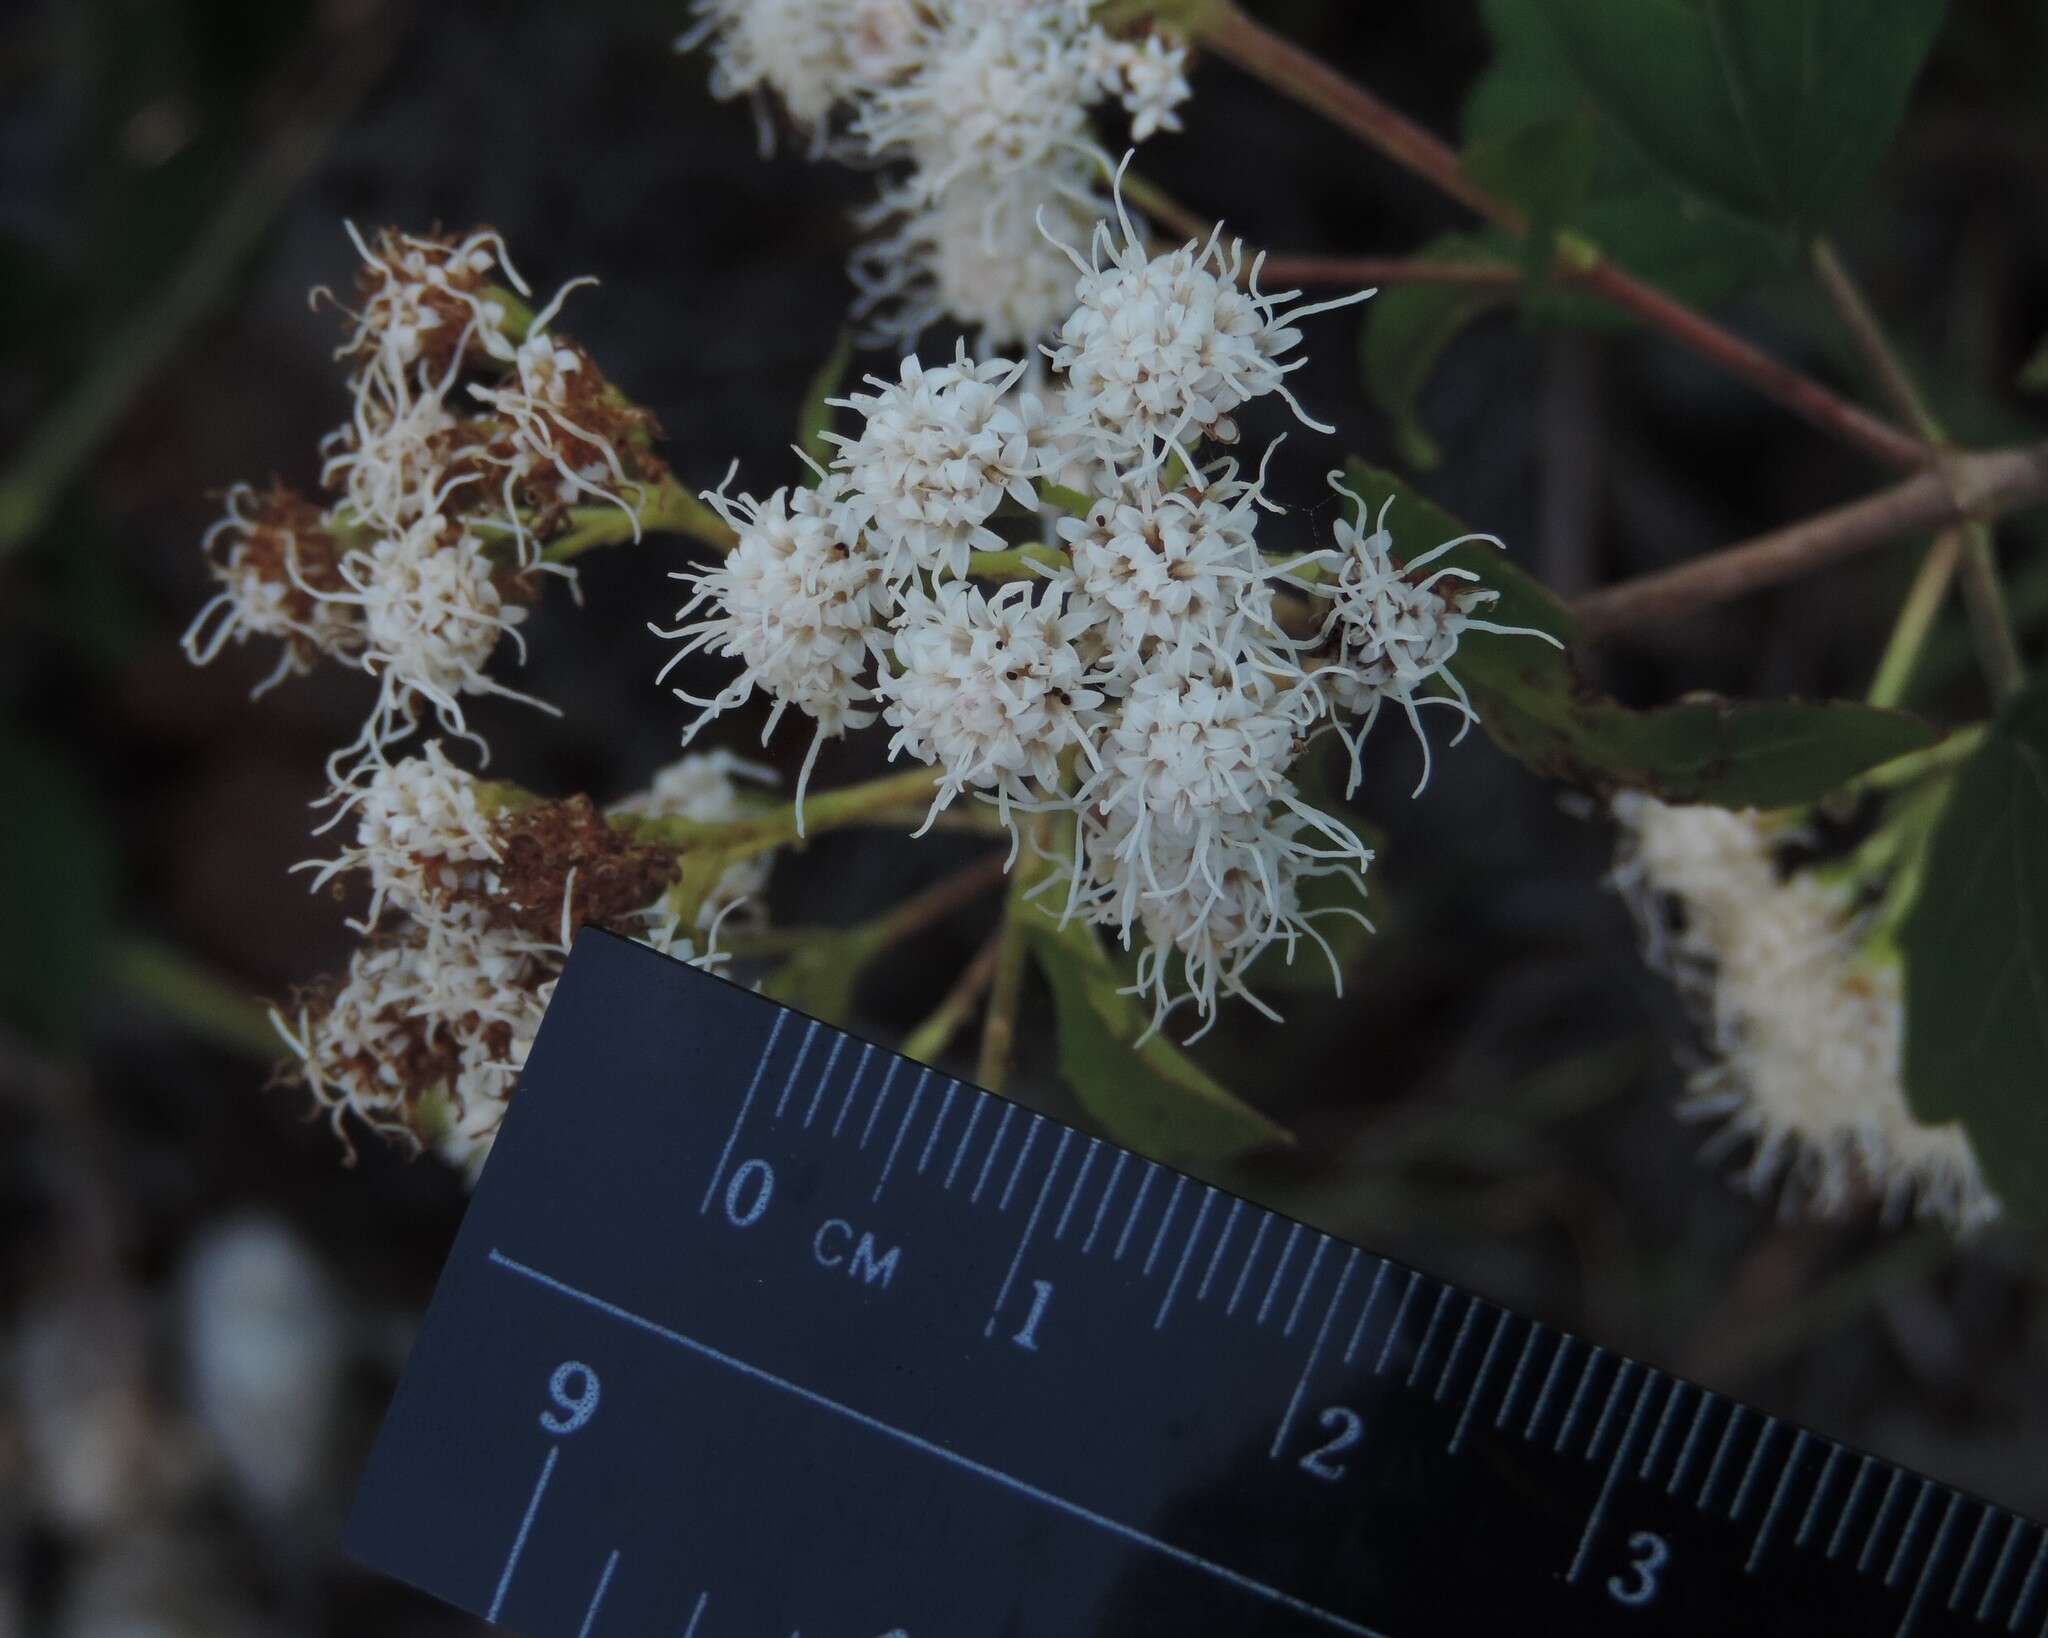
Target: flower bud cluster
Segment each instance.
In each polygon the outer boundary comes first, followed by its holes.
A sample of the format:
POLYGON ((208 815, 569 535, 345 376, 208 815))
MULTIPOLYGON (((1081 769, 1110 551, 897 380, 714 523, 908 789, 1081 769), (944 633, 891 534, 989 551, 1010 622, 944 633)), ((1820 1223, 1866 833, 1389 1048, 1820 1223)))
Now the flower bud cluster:
MULTIPOLYGON (((860 313, 874 315, 883 335, 908 338, 939 317, 950 317, 998 348, 1042 339, 1070 304, 1055 252, 1036 229, 1043 216, 1063 238, 1084 239, 1104 210, 1090 110, 1112 101, 1123 105, 1135 143, 1180 127, 1178 108, 1189 98, 1186 47, 1155 26, 1129 38, 1092 21, 1094 0, 698 0, 698 23, 678 44, 711 43, 713 91, 724 97, 773 95, 816 153, 834 152, 867 168, 886 167, 890 178, 865 222, 888 229, 854 258, 860 313)), ((768 111, 757 102, 765 148, 773 135, 768 111)))
POLYGON ((1892 1215, 1910 1211, 1965 1227, 1987 1221, 2000 1210, 1962 1126, 1922 1124, 1908 1106, 1902 1079, 1904 1016, 1900 959, 1869 928, 1855 887, 1814 867, 1783 869, 1775 851, 1783 838, 1757 813, 1673 805, 1631 792, 1614 801, 1623 843, 1614 877, 1643 928, 1647 959, 1672 978, 1700 1019, 1711 1061, 1691 1078, 1685 1112, 1717 1124, 1716 1151, 1748 1151, 1738 1176, 1745 1186, 1829 1216, 1874 1195, 1892 1215))
POLYGON ((570 508, 589 501, 629 508, 629 496, 665 475, 650 447, 652 420, 620 399, 582 349, 550 329, 565 290, 536 314, 525 308, 526 289, 495 233, 422 237, 386 230, 369 240, 350 230, 362 263, 351 298, 343 305, 350 327, 337 355, 349 365, 350 417, 322 442, 324 505, 278 486, 262 493, 238 484, 204 544, 219 591, 186 632, 186 652, 200 664, 250 637, 281 642, 281 659, 264 686, 325 656, 375 676, 379 693, 360 735, 333 759, 336 779, 346 784, 383 760, 385 748, 414 731, 429 708, 443 733, 474 739, 463 714, 466 696, 512 693, 486 669, 504 639, 517 643, 542 570, 567 571, 544 561, 543 545, 570 525, 570 508))
POLYGON ((1187 999, 1207 1019, 1221 993, 1246 994, 1251 964, 1273 944, 1326 946, 1311 917, 1357 910, 1305 908, 1303 883, 1321 875, 1358 879, 1372 856, 1348 824, 1304 799, 1295 770, 1323 731, 1344 736, 1357 772, 1364 735, 1383 700, 1397 699, 1411 717, 1438 685, 1463 702, 1447 667, 1464 629, 1509 630, 1476 619, 1488 596, 1454 568, 1398 567, 1385 530, 1340 523, 1334 548, 1285 554, 1261 544, 1266 515, 1281 511, 1228 455, 1204 460, 1204 445, 1235 442, 1237 411, 1271 395, 1313 427, 1285 387, 1306 309, 1260 291, 1238 248, 1217 235, 1149 259, 1119 203, 1120 240, 1098 230, 1088 260, 1072 249, 1067 309, 1039 379, 1018 361, 957 355, 937 368, 908 357, 896 375, 834 402, 857 418, 815 486, 753 498, 710 495, 739 537, 724 561, 678 574, 692 593, 666 636, 741 664, 724 691, 699 699, 689 734, 760 692, 769 700, 768 733, 792 705, 813 720, 804 780, 822 742, 883 717, 891 751, 934 767, 933 816, 965 795, 994 805, 1000 822, 1056 859, 1064 912, 1144 943, 1137 980, 1160 1016, 1187 999))

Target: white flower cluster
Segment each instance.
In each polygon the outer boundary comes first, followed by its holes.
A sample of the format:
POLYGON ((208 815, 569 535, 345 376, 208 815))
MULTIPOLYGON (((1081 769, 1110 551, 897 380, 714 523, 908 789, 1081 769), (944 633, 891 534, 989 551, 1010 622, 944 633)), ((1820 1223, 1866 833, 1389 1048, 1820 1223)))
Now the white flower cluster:
MULTIPOLYGON (((864 220, 888 230, 861 250, 853 265, 862 313, 875 315, 886 335, 907 337, 947 315, 999 348, 1043 338, 1070 303, 1057 253, 1037 231, 1041 217, 1063 238, 1083 240, 1104 211, 1099 186, 1104 164, 1091 132, 1090 109, 1114 99, 1128 112, 1133 142, 1179 128, 1179 106, 1187 100, 1186 47, 1154 28, 1135 38, 1115 37, 1091 19, 1093 0, 697 0, 698 21, 678 46, 712 42, 712 90, 723 97, 774 95, 817 152, 836 151, 857 164, 889 167, 892 179, 864 220)), ((765 108, 760 111, 764 148, 773 131, 765 108)))
POLYGON ((377 677, 379 693, 360 735, 331 764, 342 783, 382 761, 386 747, 415 730, 428 707, 444 733, 472 739, 461 701, 479 694, 515 695, 485 669, 503 638, 517 643, 539 571, 569 572, 542 560, 541 543, 575 504, 590 499, 625 505, 624 491, 660 474, 645 448, 645 416, 620 402, 581 349, 549 332, 565 290, 536 315, 524 311, 525 287, 496 235, 482 230, 461 239, 383 232, 370 241, 349 229, 362 261, 340 357, 350 361, 351 416, 323 441, 325 507, 280 488, 263 494, 239 485, 204 543, 220 590, 189 628, 184 645, 194 662, 210 661, 228 642, 267 637, 285 645, 272 682, 325 656, 377 677))
POLYGON ((1773 834, 1758 815, 1710 807, 1676 806, 1631 793, 1614 802, 1624 844, 1615 876, 1643 925, 1649 960, 1672 977, 1700 1015, 1715 1060, 1693 1077, 1686 1112, 1722 1124, 1721 1146, 1749 1145, 1741 1180, 1758 1193, 1781 1188, 1822 1216, 1840 1212, 1866 1190, 1878 1195, 1889 1213, 1912 1210, 1962 1226, 1976 1226, 1999 1213, 1960 1125, 1924 1126, 1909 1109, 1902 1082, 1903 1011, 1901 970, 1895 954, 1867 946, 1850 888, 1808 870, 1782 873, 1774 856, 1773 834))
POLYGON ((1439 685, 1471 715, 1446 668, 1465 629, 1506 630, 1474 618, 1489 592, 1452 590, 1470 570, 1402 571, 1385 530, 1341 523, 1334 548, 1269 554, 1258 541, 1261 513, 1280 511, 1228 456, 1202 464, 1202 445, 1236 441, 1235 413, 1252 400, 1277 395, 1307 421, 1284 387, 1305 309, 1262 291, 1220 234, 1148 260, 1126 221, 1120 244, 1100 230, 1052 347, 1048 387, 1035 391, 1018 362, 957 356, 936 368, 909 357, 897 375, 836 402, 860 418, 814 486, 754 498, 708 495, 739 537, 724 561, 678 574, 692 592, 667 637, 740 663, 738 677, 710 699, 678 693, 699 712, 688 733, 759 692, 769 700, 768 732, 792 705, 815 725, 797 800, 821 742, 884 717, 891 750, 935 767, 933 816, 966 793, 988 802, 1019 840, 1018 814, 1061 814, 1064 912, 1147 941, 1137 978, 1159 1017, 1189 998, 1209 1018, 1221 993, 1246 995, 1251 963, 1271 945, 1322 944, 1301 893, 1307 877, 1361 873, 1371 856, 1350 827, 1302 799, 1293 772, 1309 741, 1328 728, 1345 735, 1357 771, 1362 737, 1383 699, 1398 699, 1411 717, 1439 685))
MULTIPOLYGON (((354 820, 354 842, 335 859, 313 863, 317 887, 348 871, 365 877, 372 895, 368 916, 355 926, 367 935, 341 980, 308 991, 278 1026, 297 1061, 295 1073, 342 1134, 351 1115, 373 1130, 426 1144, 473 1173, 489 1149, 580 921, 597 920, 679 958, 704 965, 716 960, 710 941, 724 915, 767 883, 766 857, 737 866, 713 890, 695 927, 683 929, 661 899, 664 872, 622 844, 612 850, 622 903, 593 902, 585 865, 521 857, 516 823, 492 805, 476 777, 449 761, 437 740, 419 754, 378 764, 336 817, 354 820)), ((742 810, 735 778, 762 778, 762 771, 718 752, 686 756, 616 811, 648 817, 733 818, 742 810)))

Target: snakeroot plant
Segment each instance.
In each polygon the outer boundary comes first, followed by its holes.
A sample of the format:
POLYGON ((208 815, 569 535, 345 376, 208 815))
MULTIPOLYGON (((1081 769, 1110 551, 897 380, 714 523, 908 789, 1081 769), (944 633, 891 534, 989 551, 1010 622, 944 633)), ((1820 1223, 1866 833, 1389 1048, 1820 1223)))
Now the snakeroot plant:
MULTIPOLYGON (((203 544, 218 588, 185 639, 195 662, 250 643, 273 655, 259 691, 330 661, 375 681, 361 730, 333 751, 310 880, 359 888, 350 966, 277 1007, 287 1071, 345 1135, 362 1126, 474 1167, 486 1153, 576 929, 598 924, 823 1011, 844 1011, 862 969, 1000 883, 995 932, 906 1050, 934 1058, 981 1012, 979 1078, 999 1088, 1010 1071, 1030 967, 1049 980, 1063 1072, 1089 1114, 1123 1136, 1183 1106, 1212 1159, 1277 1135, 1188 1051, 1228 1013, 1341 1005, 1347 982, 1371 982, 1364 797, 1427 801, 1437 756, 1477 726, 1532 773, 1591 794, 1615 837, 1614 883, 1696 1023, 1683 1113, 1707 1123, 1717 1165, 1790 1211, 1920 1213, 1966 1229, 2048 1199, 2048 1135, 2014 1105, 2045 1086, 2048 734, 2005 616, 1987 520, 2048 495, 2048 454, 1952 448, 1825 237, 1799 149, 1761 181, 1668 142, 1633 157, 1625 209, 1550 127, 1563 110, 1639 136, 1649 116, 1612 77, 1555 86, 1559 66, 1617 46, 1592 10, 1539 26, 1496 6, 1500 55, 1471 112, 1480 166, 1221 0, 700 0, 680 45, 708 55, 713 93, 750 102, 761 133, 882 178, 850 276, 874 368, 821 390, 790 462, 746 478, 715 449, 663 456, 659 424, 558 326, 577 278, 538 304, 495 233, 349 232, 360 266, 337 311, 349 412, 312 461, 320 493, 237 485, 203 544), (1480 308, 1520 300, 1535 323, 1640 322, 1903 476, 1891 489, 1771 535, 1562 601, 1516 564, 1514 552, 1339 443, 1333 407, 1294 388, 1310 347, 1346 350, 1362 321, 1367 385, 1415 468, 1434 459, 1415 401, 1426 367, 1480 308), (1228 59, 1472 209, 1485 226, 1402 259, 1274 258, 1183 209, 1133 170, 1136 148, 1196 117, 1197 55, 1228 59), (662 534, 693 544, 649 626, 670 648, 647 709, 670 711, 681 755, 636 792, 548 796, 493 779, 466 704, 491 693, 553 709, 515 686, 528 611, 588 553, 662 534), (1937 532, 1864 701, 1617 701, 1592 682, 1594 646, 1920 530, 1937 532), (1768 357, 1636 270, 1630 214, 1657 200, 1659 233, 1701 233, 1698 196, 1806 246, 1813 271, 1907 428, 1768 357), (764 897, 778 853, 853 824, 984 837, 981 860, 849 932, 769 926, 764 897), (1950 585, 1964 590, 1994 716, 1943 728, 1899 709, 1950 585), (826 786, 820 748, 859 735, 894 766, 862 784, 826 786), (1279 439, 1312 446, 1320 486, 1273 476, 1279 439), (1384 746, 1418 741, 1421 782, 1391 784, 1384 746), (717 741, 741 711, 762 728, 758 763, 717 741)), ((1932 25, 1832 112, 1867 163, 1897 117, 1932 25)))

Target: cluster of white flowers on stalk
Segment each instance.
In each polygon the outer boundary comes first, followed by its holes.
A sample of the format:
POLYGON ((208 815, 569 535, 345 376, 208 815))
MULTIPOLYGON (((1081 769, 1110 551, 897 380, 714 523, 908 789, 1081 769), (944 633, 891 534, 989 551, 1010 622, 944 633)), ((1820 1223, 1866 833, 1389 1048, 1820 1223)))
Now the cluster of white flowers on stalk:
MULTIPOLYGON (((1133 142, 1180 128, 1179 107, 1189 98, 1186 46, 1154 23, 1133 35, 1113 34, 1092 18, 1095 0, 697 0, 698 23, 677 42, 684 49, 711 42, 713 91, 724 97, 773 95, 818 154, 833 152, 890 176, 864 225, 886 229, 854 258, 859 312, 875 316, 882 334, 905 338, 948 315, 997 348, 1041 340, 1071 304, 1057 253, 1036 230, 1043 217, 1064 237, 1083 240, 1105 209, 1090 110, 1114 100, 1128 113, 1133 142)), ((773 138, 770 111, 757 100, 764 146, 773 138)))
POLYGON ((738 812, 735 778, 759 773, 718 753, 687 757, 607 818, 582 797, 551 803, 485 786, 432 739, 412 755, 396 754, 429 712, 443 734, 487 750, 464 716, 466 697, 509 692, 487 669, 505 638, 516 646, 542 571, 570 572, 546 560, 546 546, 578 525, 572 508, 621 509, 637 533, 636 504, 667 472, 650 448, 654 423, 611 388, 586 352, 551 328, 572 282, 536 313, 496 234, 420 237, 388 230, 369 240, 350 231, 363 262, 347 312, 350 417, 322 442, 324 506, 284 488, 235 487, 204 545, 220 590, 188 630, 185 647, 198 663, 253 637, 283 645, 269 684, 325 656, 375 676, 379 692, 359 735, 331 759, 330 827, 353 827, 337 857, 308 862, 318 887, 348 875, 368 889, 359 947, 342 977, 310 987, 277 1020, 294 1059, 287 1069, 331 1115, 424 1143, 472 1169, 488 1148, 577 928, 590 922, 702 961, 721 917, 766 883, 767 857, 746 860, 711 887, 687 928, 668 900, 676 856, 634 828, 667 817, 718 819, 738 812))
POLYGON ((1700 1016, 1714 1061, 1693 1075, 1685 1109, 1720 1126, 1718 1149, 1749 1148, 1740 1175, 1746 1186, 1828 1216, 1873 1193, 1891 1214, 1912 1210, 1968 1228, 1999 1213, 1967 1136, 1959 1125, 1925 1126, 1909 1110, 1901 1070, 1904 1025, 1901 968, 1896 952, 1870 937, 1852 886, 1810 868, 1786 872, 1777 862, 1775 844, 1783 839, 1758 814, 1661 802, 1631 793, 1614 802, 1624 841, 1615 875, 1644 929, 1648 958, 1673 979, 1700 1016))
POLYGON ((1492 594, 1466 587, 1467 569, 1401 570, 1385 529, 1340 523, 1334 547, 1272 550, 1260 542, 1265 515, 1282 512, 1227 454, 1204 459, 1204 446, 1236 442, 1235 413, 1260 397, 1278 397, 1313 428, 1284 386, 1307 308, 1257 288, 1257 270, 1218 234, 1149 259, 1119 205, 1120 240, 1102 227, 1073 279, 1042 387, 1019 360, 957 356, 936 368, 905 358, 897 376, 833 402, 859 419, 813 487, 753 498, 710 495, 738 537, 724 561, 678 573, 691 595, 666 636, 741 663, 737 678, 708 699, 677 692, 699 712, 687 733, 761 692, 769 701, 768 733, 792 706, 813 720, 806 778, 821 742, 884 717, 891 751, 934 767, 932 817, 965 795, 992 804, 1001 823, 1053 861, 1046 902, 1143 946, 1136 981, 1160 1019, 1184 1001, 1211 1020, 1221 993, 1247 996, 1251 964, 1270 946, 1321 945, 1301 889, 1310 877, 1347 875, 1359 889, 1371 854, 1347 823, 1305 800, 1294 773, 1306 748, 1327 729, 1345 736, 1357 774, 1364 732, 1385 698, 1410 715, 1440 687, 1471 716, 1447 669, 1465 629, 1504 631, 1473 614, 1492 594))
POLYGON ((338 782, 349 783, 382 761, 387 748, 416 730, 429 709, 441 732, 483 745, 466 723, 463 699, 482 694, 516 695, 486 669, 506 637, 516 645, 542 572, 569 573, 543 556, 544 542, 568 526, 570 507, 586 501, 627 506, 627 494, 665 475, 648 449, 651 421, 618 397, 580 347, 549 332, 568 285, 537 314, 526 311, 527 289, 495 233, 423 237, 387 230, 370 239, 349 230, 362 260, 338 357, 349 362, 350 417, 322 442, 325 506, 277 486, 265 494, 238 484, 205 544, 220 590, 188 630, 184 646, 197 663, 252 637, 280 640, 284 651, 267 684, 327 657, 375 676, 379 693, 360 734, 331 763, 338 782))

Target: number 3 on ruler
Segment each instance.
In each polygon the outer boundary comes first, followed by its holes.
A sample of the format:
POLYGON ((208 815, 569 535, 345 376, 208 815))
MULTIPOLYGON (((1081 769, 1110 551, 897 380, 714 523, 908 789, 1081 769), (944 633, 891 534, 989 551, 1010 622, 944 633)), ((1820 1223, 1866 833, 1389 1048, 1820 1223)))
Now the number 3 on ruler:
POLYGON ((1633 1556, 1630 1567, 1631 1576, 1612 1576, 1607 1583, 1608 1592, 1615 1601, 1629 1607, 1642 1607, 1652 1602, 1661 1590, 1662 1573, 1670 1558, 1671 1550, 1665 1538, 1643 1530, 1630 1536, 1628 1545, 1633 1556))
POLYGON ((549 1392, 556 1408, 543 1412, 538 1419, 545 1430, 560 1437, 572 1434, 584 1427, 596 1413, 600 1398, 600 1379, 591 1368, 579 1362, 569 1361, 559 1366, 550 1379, 549 1392))

